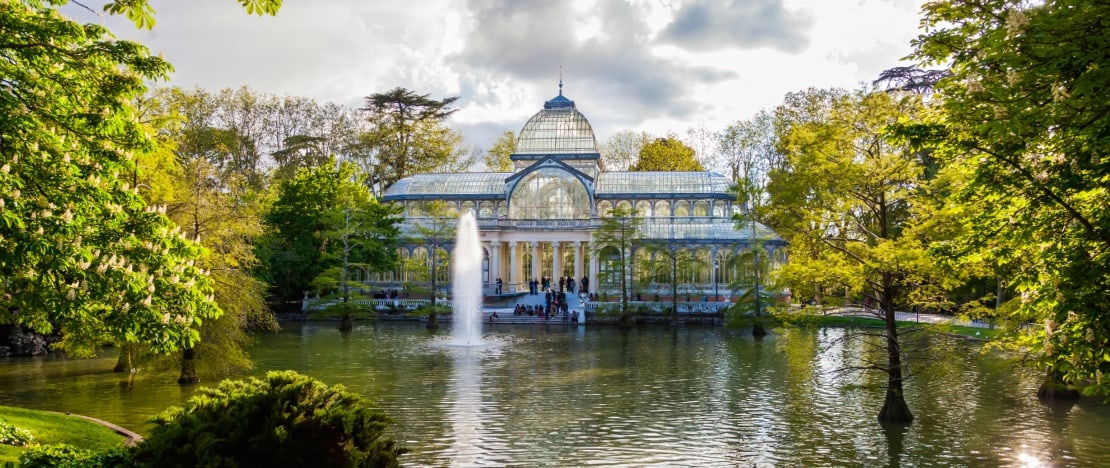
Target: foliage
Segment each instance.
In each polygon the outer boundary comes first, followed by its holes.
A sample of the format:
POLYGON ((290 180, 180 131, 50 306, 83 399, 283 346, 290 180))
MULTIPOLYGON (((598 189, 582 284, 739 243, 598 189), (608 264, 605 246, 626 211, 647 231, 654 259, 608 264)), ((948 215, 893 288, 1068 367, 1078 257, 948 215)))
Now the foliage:
MULTIPOLYGON (((139 28, 152 29, 155 23, 153 7, 149 4, 149 0, 113 0, 103 6, 103 11, 115 15, 124 15, 139 28)), ((283 0, 235 0, 244 7, 248 14, 267 15, 276 15, 281 6, 283 0)))
POLYGON ((719 151, 724 156, 733 181, 747 181, 751 187, 763 189, 766 185, 770 171, 782 165, 782 158, 776 149, 777 139, 774 129, 775 114, 765 111, 760 111, 752 119, 731 123, 718 136, 719 151))
POLYGON ((277 198, 265 215, 265 221, 273 231, 262 244, 273 294, 287 300, 298 300, 309 288, 312 280, 328 269, 341 264, 342 257, 334 240, 338 229, 354 229, 337 221, 350 209, 359 223, 366 222, 357 232, 346 231, 349 238, 361 236, 358 251, 354 253, 375 271, 391 266, 393 251, 388 247, 396 236, 390 232, 391 225, 396 222, 396 209, 376 202, 362 183, 359 171, 350 163, 332 161, 312 169, 302 169, 294 179, 282 182, 277 188, 277 198))
POLYGON ((600 166, 607 171, 624 171, 629 169, 639 157, 642 148, 652 142, 652 136, 646 132, 637 132, 630 130, 622 130, 613 134, 600 148, 600 166))
POLYGON ((993 263, 1010 273, 1009 284, 1021 294, 1020 306, 1012 317, 1014 323, 1037 322, 1044 324, 1015 343, 1038 352, 1043 366, 1089 394, 1110 395, 1110 381, 1103 377, 1110 369, 1110 215, 1105 201, 1110 199, 1110 160, 1106 156, 1110 134, 1110 104, 1105 95, 1105 86, 1110 80, 1110 44, 1104 18, 1110 17, 1110 3, 1080 0, 1033 2, 1010 0, 963 1, 953 0, 925 4, 922 34, 915 41, 915 56, 923 66, 951 66, 951 77, 939 81, 936 92, 942 115, 919 130, 922 139, 933 142, 943 163, 968 181, 953 194, 955 203, 977 207, 966 221, 967 234, 943 248, 945 254, 993 263))
POLYGON ((4 420, 0 418, 0 444, 18 446, 27 446, 35 444, 34 436, 28 430, 16 427, 8 423, 4 420))
POLYGON ((515 151, 516 143, 516 134, 510 130, 505 132, 497 138, 492 146, 487 152, 484 159, 485 164, 489 171, 498 172, 513 172, 513 164, 510 158, 511 154, 515 151))
POLYGON ((170 66, 136 43, 114 40, 102 26, 75 24, 36 0, 0 4, 1 70, 4 86, 0 88, 0 240, 0 283, 4 293, 0 322, 16 322, 42 333, 62 332, 60 347, 72 355, 87 355, 103 342, 115 340, 149 344, 154 351, 164 353, 195 343, 201 322, 221 314, 211 298, 211 281, 195 260, 202 253, 199 245, 185 238, 161 210, 148 207, 133 185, 119 176, 134 174, 137 158, 155 147, 136 117, 130 101, 145 92, 144 81, 164 78, 170 66))
MULTIPOLYGON (((619 269, 618 279, 620 287, 622 320, 627 318, 627 307, 630 270, 633 266, 629 258, 634 242, 639 238, 640 229, 643 223, 643 218, 636 217, 632 210, 617 208, 610 211, 608 216, 601 218, 601 224, 592 234, 591 244, 594 248, 594 255, 599 255, 607 247, 614 247, 619 251, 617 265, 619 269)), ((601 281, 599 277, 596 289, 600 291, 601 281)))
POLYGON ((115 467, 127 465, 127 454, 125 449, 119 448, 100 450, 84 449, 65 444, 49 444, 34 447, 20 455, 18 466, 22 468, 76 468, 115 467))
POLYGON ((653 142, 644 145, 640 150, 637 162, 628 170, 632 171, 704 171, 703 167, 697 159, 694 150, 676 138, 656 138, 653 142))
POLYGON ((431 99, 428 94, 420 95, 410 90, 398 87, 387 92, 374 94, 366 97, 364 110, 373 129, 364 135, 363 144, 378 157, 373 171, 367 172, 375 194, 381 194, 397 181, 414 174, 429 172, 441 168, 446 170, 452 159, 457 159, 459 155, 455 148, 461 143, 461 137, 442 125, 443 121, 457 110, 451 107, 458 97, 431 99))
MULTIPOLYGON (((49 452, 59 452, 49 447, 56 444, 65 444, 92 450, 105 450, 121 446, 126 439, 108 428, 89 420, 66 414, 15 407, 0 406, 0 420, 4 421, 12 426, 29 431, 34 437, 34 443, 26 447, 38 446, 49 452)), ((6 445, 0 445, 0 464, 17 461, 29 448, 6 445)))
POLYGON ((398 466, 396 457, 406 451, 385 433, 391 419, 367 406, 358 395, 348 392, 341 386, 328 386, 314 379, 289 371, 267 372, 265 379, 227 380, 214 387, 200 388, 184 407, 173 407, 153 419, 157 426, 131 454, 131 461, 137 465, 168 466, 398 466))
POLYGON ((772 173, 769 189, 776 218, 790 235, 789 242, 801 236, 817 247, 811 256, 799 256, 781 271, 782 278, 800 285, 817 283, 848 288, 871 301, 887 322, 884 343, 888 359, 883 370, 888 376, 887 398, 879 417, 882 422, 908 422, 912 419, 902 394, 903 373, 902 350, 894 317, 897 303, 906 303, 908 292, 942 281, 935 278, 943 275, 926 253, 926 241, 914 228, 918 221, 914 208, 929 195, 921 156, 910 144, 890 136, 890 127, 921 112, 920 98, 915 95, 861 91, 852 94, 818 93, 815 99, 805 99, 804 117, 780 126, 780 148, 785 158, 785 167, 772 173))
MULTIPOLYGON (((457 213, 448 209, 447 204, 441 200, 435 200, 422 203, 422 211, 427 216, 413 224, 413 228, 407 235, 409 244, 423 244, 427 249, 430 257, 411 257, 405 271, 410 271, 417 283, 427 283, 430 287, 429 292, 433 306, 437 305, 437 283, 441 276, 447 274, 449 257, 444 250, 446 246, 454 241, 457 231, 457 213)), ((438 327, 437 307, 427 309, 429 320, 427 325, 430 329, 438 327)), ((420 284, 409 285, 416 290, 423 289, 420 284)))

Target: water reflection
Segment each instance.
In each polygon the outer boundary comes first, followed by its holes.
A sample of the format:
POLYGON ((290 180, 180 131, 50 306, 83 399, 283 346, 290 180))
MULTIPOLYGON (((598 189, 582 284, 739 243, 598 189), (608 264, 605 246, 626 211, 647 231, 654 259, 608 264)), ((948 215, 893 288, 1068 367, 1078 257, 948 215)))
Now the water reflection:
MULTIPOLYGON (((711 327, 642 327, 627 331, 601 327, 498 326, 486 328, 484 337, 499 346, 470 348, 441 347, 444 335, 431 335, 419 323, 381 323, 342 336, 332 324, 293 326, 281 334, 263 337, 253 352, 256 375, 272 369, 294 369, 362 394, 396 419, 396 435, 414 451, 401 460, 411 466, 579 466, 591 464, 625 465, 782 466, 1015 466, 1029 459, 1060 466, 1097 466, 1110 459, 1110 408, 1086 399, 1069 408, 1044 406, 1034 395, 1040 376, 1017 372, 1010 362, 982 355, 962 340, 928 342, 937 364, 914 368, 916 375, 906 386, 906 398, 917 419, 910 427, 882 428, 874 421, 882 402, 882 377, 858 378, 837 370, 870 350, 867 342, 843 339, 845 330, 778 330, 764 339, 711 327)), ((184 400, 190 391, 168 380, 140 378, 128 383, 110 371, 113 360, 24 360, 0 362, 0 403, 89 414, 143 430, 147 416, 184 400)))

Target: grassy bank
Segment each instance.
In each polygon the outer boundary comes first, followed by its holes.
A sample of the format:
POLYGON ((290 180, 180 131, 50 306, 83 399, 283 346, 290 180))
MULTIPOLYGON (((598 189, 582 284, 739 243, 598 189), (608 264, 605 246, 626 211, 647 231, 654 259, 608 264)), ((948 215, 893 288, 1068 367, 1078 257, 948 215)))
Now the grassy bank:
MULTIPOLYGON (((884 327, 884 321, 875 318, 859 316, 803 314, 790 313, 775 316, 785 323, 806 326, 835 326, 873 328, 884 327)), ((898 328, 923 327, 932 331, 986 340, 997 338, 1002 334, 1001 330, 985 328, 963 326, 946 323, 930 323, 910 321, 896 321, 898 328)))
MULTIPOLYGON (((0 406, 0 419, 15 427, 30 431, 36 443, 42 445, 62 443, 85 449, 105 449, 119 446, 125 443, 126 439, 112 430, 94 422, 78 417, 57 413, 4 406, 0 406)), ((20 454, 27 448, 0 444, 0 465, 6 462, 17 462, 20 454)))

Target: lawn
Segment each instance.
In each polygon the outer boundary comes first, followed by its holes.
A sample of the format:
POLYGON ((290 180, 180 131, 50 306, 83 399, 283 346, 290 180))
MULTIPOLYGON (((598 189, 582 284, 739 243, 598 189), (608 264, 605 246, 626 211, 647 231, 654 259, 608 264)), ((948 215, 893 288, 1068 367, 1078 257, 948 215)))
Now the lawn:
MULTIPOLYGON (((57 413, 4 406, 0 406, 0 419, 18 428, 29 430, 37 443, 44 445, 61 443, 71 445, 78 448, 100 450, 119 446, 125 443, 126 438, 110 429, 83 418, 57 413)), ((0 465, 6 462, 17 462, 19 456, 26 448, 0 444, 0 465)))

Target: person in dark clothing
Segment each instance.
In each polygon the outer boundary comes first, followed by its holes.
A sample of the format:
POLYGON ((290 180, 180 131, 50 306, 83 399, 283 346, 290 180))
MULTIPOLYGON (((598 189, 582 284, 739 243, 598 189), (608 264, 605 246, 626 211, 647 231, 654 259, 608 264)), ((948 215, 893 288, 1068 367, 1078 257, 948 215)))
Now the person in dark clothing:
POLYGON ((589 280, 588 276, 583 276, 581 283, 581 292, 585 293, 589 293, 589 280))
POLYGON ((566 287, 565 279, 564 277, 560 277, 559 282, 559 291, 561 292, 565 291, 565 285, 566 287))

